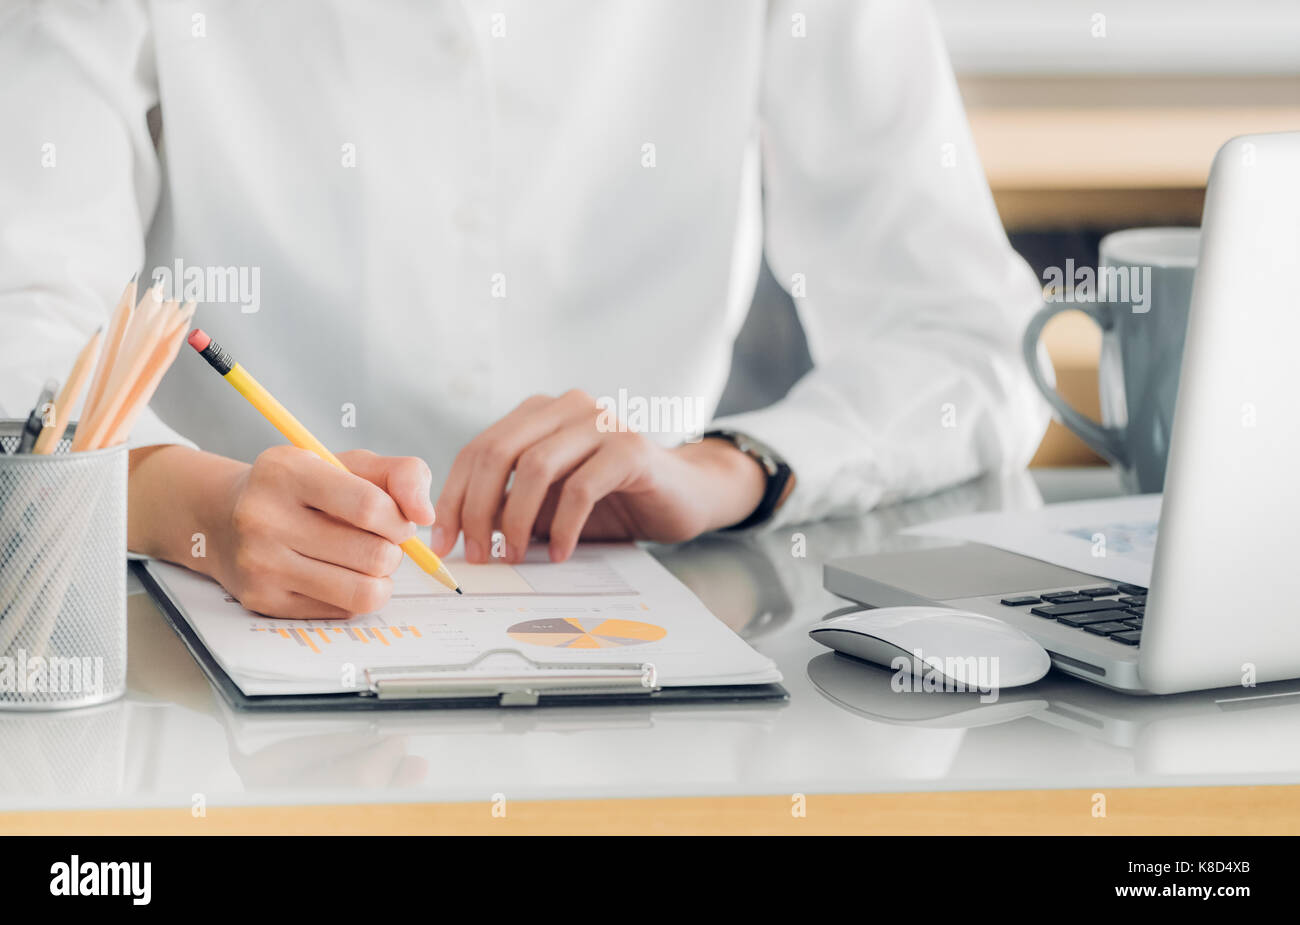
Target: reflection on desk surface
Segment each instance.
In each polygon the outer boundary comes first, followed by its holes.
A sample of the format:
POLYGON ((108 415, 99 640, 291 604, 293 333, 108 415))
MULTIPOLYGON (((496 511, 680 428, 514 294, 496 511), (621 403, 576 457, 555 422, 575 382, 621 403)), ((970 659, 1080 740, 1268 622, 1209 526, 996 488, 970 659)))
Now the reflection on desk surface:
POLYGON ((136 587, 128 605, 129 695, 120 702, 79 712, 0 715, 0 809, 148 805, 189 807, 197 793, 210 805, 252 803, 491 800, 498 792, 517 799, 853 792, 865 791, 1297 782, 1300 776, 1300 700, 1277 687, 1256 689, 1254 698, 1194 694, 1138 699, 1053 675, 1030 687, 1001 693, 997 712, 935 694, 905 705, 888 691, 888 672, 836 656, 808 638, 807 629, 844 602, 822 589, 823 560, 926 543, 922 538, 896 536, 898 530, 926 520, 991 509, 1028 509, 1055 498, 1114 493, 1115 479, 1105 470, 985 478, 935 496, 881 509, 865 517, 788 528, 757 535, 709 537, 681 547, 655 547, 652 551, 724 620, 782 668, 791 697, 788 704, 408 711, 397 714, 240 714, 227 709, 150 600, 136 587))
POLYGON ((1300 772, 1300 681, 1282 681, 1250 688, 1230 688, 1165 696, 1133 696, 1112 691, 1053 671, 1036 684, 1001 691, 993 702, 976 692, 895 691, 892 670, 831 651, 811 658, 806 671, 816 690, 835 705, 873 722, 934 728, 973 729, 1029 718, 1117 747, 1132 750, 1137 768, 1145 772, 1176 774, 1191 771, 1300 772))

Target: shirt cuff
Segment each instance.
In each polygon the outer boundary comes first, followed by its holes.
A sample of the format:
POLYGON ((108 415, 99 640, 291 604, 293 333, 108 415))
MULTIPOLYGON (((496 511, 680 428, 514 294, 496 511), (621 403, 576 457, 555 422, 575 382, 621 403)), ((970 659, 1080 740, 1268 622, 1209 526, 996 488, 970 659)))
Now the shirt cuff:
POLYGON ((716 419, 709 427, 735 431, 751 437, 767 445, 790 466, 795 480, 794 488, 772 518, 753 529, 766 530, 789 524, 806 522, 837 514, 861 513, 879 503, 883 484, 874 466, 864 466, 860 453, 847 454, 836 450, 855 440, 855 431, 849 421, 837 421, 806 414, 786 399, 764 409, 716 419))

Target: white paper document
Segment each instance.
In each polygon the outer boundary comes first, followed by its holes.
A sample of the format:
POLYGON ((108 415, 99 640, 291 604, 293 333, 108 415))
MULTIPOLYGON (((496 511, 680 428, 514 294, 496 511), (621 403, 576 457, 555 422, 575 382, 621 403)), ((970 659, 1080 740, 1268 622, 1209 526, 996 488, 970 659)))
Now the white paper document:
POLYGON ((364 671, 371 668, 468 665, 486 653, 504 649, 511 653, 490 655, 469 670, 513 674, 531 671, 528 660, 549 665, 653 664, 660 686, 777 683, 782 678, 774 663, 754 650, 705 608, 698 598, 646 552, 630 543, 580 546, 566 563, 550 564, 545 549, 531 549, 525 563, 472 565, 454 557, 445 560, 465 594, 455 595, 406 559, 394 576, 393 596, 384 611, 343 621, 273 619, 250 613, 213 581, 179 566, 152 561, 148 565, 215 659, 247 695, 354 692, 365 685, 364 671))
POLYGON ((982 543, 1111 580, 1149 587, 1162 500, 1160 493, 1127 497, 1049 505, 1035 511, 989 512, 932 522, 909 528, 905 533, 952 538, 982 543))

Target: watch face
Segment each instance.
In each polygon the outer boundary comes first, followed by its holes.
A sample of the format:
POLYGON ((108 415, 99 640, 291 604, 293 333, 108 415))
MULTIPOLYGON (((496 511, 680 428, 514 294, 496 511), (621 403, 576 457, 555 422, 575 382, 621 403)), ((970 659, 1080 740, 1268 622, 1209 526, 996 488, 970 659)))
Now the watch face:
POLYGON ((704 436, 714 436, 728 440, 740 450, 758 460, 770 474, 774 474, 776 470, 783 461, 782 457, 765 444, 745 434, 731 431, 721 430, 708 433, 704 436))
POLYGON ((759 462, 767 472, 769 476, 775 475, 779 466, 779 458, 765 446, 752 441, 747 440, 742 449, 759 462))
MULTIPOLYGON (((767 476, 770 490, 772 482, 780 473, 785 461, 765 445, 742 433, 724 430, 707 431, 703 436, 724 439, 730 442, 739 450, 749 456, 762 466, 767 476)), ((784 502, 791 476, 789 473, 779 487, 779 495, 773 506, 773 510, 784 502)))

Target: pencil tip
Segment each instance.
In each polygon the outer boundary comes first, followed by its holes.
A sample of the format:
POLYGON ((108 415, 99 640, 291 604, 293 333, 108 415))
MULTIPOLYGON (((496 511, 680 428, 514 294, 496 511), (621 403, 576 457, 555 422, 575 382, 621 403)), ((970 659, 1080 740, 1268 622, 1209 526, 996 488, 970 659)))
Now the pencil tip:
POLYGON ((463 592, 460 587, 456 587, 455 591, 458 595, 462 595, 464 593, 463 592))
POLYGON ((133 274, 128 283, 128 285, 132 284, 137 282, 139 274, 137 270, 137 272, 133 274))

